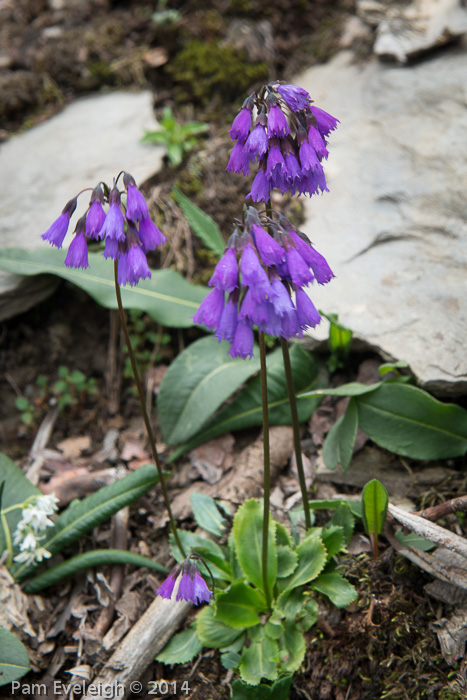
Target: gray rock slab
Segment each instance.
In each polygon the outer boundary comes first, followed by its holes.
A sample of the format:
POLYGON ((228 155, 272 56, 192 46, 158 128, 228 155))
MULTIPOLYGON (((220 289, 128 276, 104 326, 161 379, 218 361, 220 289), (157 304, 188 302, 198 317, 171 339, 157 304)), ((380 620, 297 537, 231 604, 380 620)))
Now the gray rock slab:
MULTIPOLYGON (((389 67, 376 61, 356 66, 349 51, 340 53, 329 64, 313 68, 294 80, 309 91, 316 104, 341 120, 340 127, 330 135, 330 156, 325 168, 330 192, 304 200, 306 221, 303 229, 328 260, 337 278, 323 287, 313 286, 310 293, 317 306, 326 312, 337 312, 342 323, 350 327, 357 336, 392 358, 406 360, 422 385, 438 394, 466 393, 467 386, 467 46, 463 44, 412 67, 389 67)), ((310 334, 323 340, 327 333, 326 322, 310 334)))
MULTIPOLYGON (((35 248, 44 243, 39 238, 61 212, 66 202, 87 186, 94 187, 101 179, 109 183, 122 169, 131 173, 139 185, 160 169, 164 148, 140 143, 146 129, 154 130, 158 126, 153 114, 151 93, 147 91, 137 93, 118 91, 79 99, 68 106, 58 115, 20 135, 15 136, 0 146, 0 248, 16 247, 35 248)), ((53 278, 46 276, 25 279, 0 270, 0 321, 26 310, 48 295, 53 288, 53 278)), ((80 198, 77 213, 85 211, 89 198, 86 193, 80 198)))

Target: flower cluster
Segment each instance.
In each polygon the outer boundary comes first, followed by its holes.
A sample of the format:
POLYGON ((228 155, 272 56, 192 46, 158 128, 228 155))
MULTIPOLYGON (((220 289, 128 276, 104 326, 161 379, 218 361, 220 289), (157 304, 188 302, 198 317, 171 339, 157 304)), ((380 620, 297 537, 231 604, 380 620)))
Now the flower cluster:
MULTIPOLYGON (((151 276, 146 257, 146 253, 165 243, 165 238, 151 219, 146 201, 137 187, 134 179, 130 174, 123 172, 124 191, 120 191, 117 185, 119 176, 111 189, 106 185, 100 183, 93 189, 87 211, 76 223, 73 240, 70 245, 65 260, 65 266, 76 268, 88 268, 88 242, 102 240, 105 244, 103 255, 118 261, 118 283, 123 286, 127 284, 136 285, 140 280, 151 276), (125 195, 125 203, 122 202, 122 194, 125 195), (103 207, 108 204, 107 213, 103 207)), ((78 196, 67 203, 61 214, 41 237, 56 247, 61 248, 69 227, 70 220, 76 208, 78 196)))
POLYGON ((244 102, 229 131, 231 139, 237 142, 232 150, 227 170, 245 175, 249 175, 251 162, 258 161, 258 170, 254 179, 251 192, 247 196, 256 201, 269 201, 271 191, 275 188, 292 195, 311 194, 328 191, 322 163, 328 156, 326 137, 337 127, 338 120, 326 112, 314 106, 307 91, 299 86, 274 82, 251 94, 244 102))
POLYGON ((212 593, 208 588, 204 580, 200 574, 198 566, 189 558, 174 568, 168 577, 159 588, 157 592, 160 596, 167 599, 191 601, 196 605, 202 602, 209 602, 212 593))
POLYGON ((245 358, 253 355, 253 326, 257 326, 259 331, 276 337, 290 338, 296 335, 302 336, 305 329, 316 326, 320 321, 320 315, 304 289, 307 285, 315 280, 320 284, 326 284, 334 276, 324 257, 315 250, 304 234, 300 232, 281 214, 277 221, 267 216, 260 218, 255 208, 249 207, 246 212, 244 223, 238 226, 230 238, 223 256, 217 264, 209 284, 214 287, 201 304, 193 319, 197 324, 203 324, 214 331, 219 342, 224 339, 231 342, 230 356, 245 358))
POLYGON ((33 564, 51 556, 50 553, 39 543, 44 539, 47 528, 55 524, 47 517, 56 512, 58 500, 53 494, 36 497, 32 503, 28 503, 22 511, 22 517, 18 524, 13 537, 13 544, 19 547, 20 553, 13 559, 20 563, 33 564))

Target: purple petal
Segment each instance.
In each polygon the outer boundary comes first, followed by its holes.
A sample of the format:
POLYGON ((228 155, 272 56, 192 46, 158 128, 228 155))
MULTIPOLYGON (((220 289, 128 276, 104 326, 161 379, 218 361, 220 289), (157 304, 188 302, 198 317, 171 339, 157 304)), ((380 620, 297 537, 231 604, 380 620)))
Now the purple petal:
POLYGON ((261 157, 267 153, 269 142, 265 127, 261 124, 257 124, 249 135, 245 145, 250 160, 254 160, 261 157))
POLYGON ((99 234, 99 238, 109 238, 114 239, 117 241, 125 241, 124 226, 124 219, 123 214, 118 203, 112 203, 109 208, 102 228, 99 234))
POLYGON ((143 251, 153 250, 159 246, 161 246, 165 243, 166 239, 159 229, 155 224, 150 217, 142 219, 139 223, 138 232, 138 236, 141 242, 143 251))
POLYGON ((231 342, 234 337, 237 325, 237 318, 238 314, 237 307, 237 301, 232 298, 229 298, 226 303, 222 312, 217 329, 216 336, 220 343, 224 339, 231 342))
POLYGON ((149 217, 148 207, 143 195, 135 185, 128 185, 127 190, 126 217, 135 222, 139 221, 142 219, 149 217))
POLYGON ((236 288, 238 287, 238 270, 236 252, 234 248, 228 248, 217 264, 213 274, 209 282, 209 285, 230 293, 236 288))
POLYGON ((69 226, 70 217, 67 213, 63 212, 53 223, 45 233, 41 236, 43 240, 47 241, 58 248, 61 248, 69 226))
POLYGON ((274 238, 269 234, 260 226, 253 224, 252 228, 255 244, 263 264, 267 266, 279 265, 286 257, 285 251, 280 244, 276 242, 274 238))
POLYGON ((293 111, 300 111, 305 110, 309 107, 310 101, 310 95, 306 90, 296 85, 290 84, 285 85, 279 84, 274 87, 284 100, 293 111))
POLYGON ((294 284, 299 287, 306 286, 313 278, 313 276, 309 269, 309 267, 296 248, 290 248, 287 252, 287 263, 290 276, 291 279, 294 284))
POLYGON ((230 137, 232 141, 237 140, 244 144, 248 136, 251 125, 251 111, 246 108, 242 108, 236 116, 233 121, 232 126, 229 132, 230 137))
POLYGON ((282 139, 290 133, 290 128, 287 119, 278 105, 274 105, 268 110, 267 123, 268 137, 276 136, 282 139))
POLYGON ((226 171, 238 173, 239 174, 248 175, 250 171, 249 166, 249 158, 248 153, 244 145, 237 141, 231 152, 229 162, 226 168, 226 171))
POLYGON ((69 248, 64 262, 67 267, 87 269, 89 265, 88 260, 88 253, 86 239, 84 233, 81 232, 76 234, 69 248))
POLYGON ((208 329, 217 329, 224 307, 224 291, 214 288, 205 298, 201 303, 198 311, 194 314, 193 319, 195 324, 205 325, 208 329))
POLYGON ((96 240, 102 238, 102 230, 106 215, 104 210, 100 201, 96 200, 92 202, 92 203, 86 217, 86 236, 96 240))
POLYGON ((333 130, 336 129, 338 123, 340 123, 339 120, 323 110, 311 104, 310 109, 312 113, 316 119, 316 124, 317 128, 322 136, 325 137, 333 130))
POLYGON ((270 285, 268 277, 261 265, 256 253, 250 245, 246 245, 243 250, 241 260, 240 267, 242 279, 242 285, 250 287, 255 300, 260 301, 267 297, 270 292, 270 285))
POLYGON ((298 320, 300 327, 304 330, 309 327, 313 328, 320 323, 321 317, 313 303, 307 294, 303 289, 299 288, 296 291, 296 305, 298 320))
POLYGON ((238 322, 232 345, 228 353, 233 357, 241 357, 242 359, 251 358, 253 355, 254 334, 250 324, 245 319, 238 322))

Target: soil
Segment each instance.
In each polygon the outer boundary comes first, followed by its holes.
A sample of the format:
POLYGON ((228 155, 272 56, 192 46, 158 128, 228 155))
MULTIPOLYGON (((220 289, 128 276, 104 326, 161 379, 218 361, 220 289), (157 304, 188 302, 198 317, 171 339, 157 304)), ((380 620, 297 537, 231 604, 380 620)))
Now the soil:
MULTIPOLYGON (((224 137, 226 125, 249 90, 269 77, 288 80, 299 70, 330 57, 336 49, 343 23, 355 11, 352 0, 297 2, 282 0, 193 0, 154 4, 141 0, 114 2, 107 0, 0 0, 0 139, 45 119, 81 94, 123 86, 153 86, 156 112, 169 104, 178 118, 210 122, 210 134, 178 169, 167 167, 143 189, 169 228, 176 229, 176 212, 166 196, 175 183, 217 221, 227 236, 244 200, 246 181, 223 172, 230 148, 224 137), (203 44, 232 50, 235 61, 241 60, 252 82, 246 86, 233 79, 228 67, 215 83, 189 74, 203 44), (174 23, 161 24, 163 9, 179 12, 174 23)), ((41 472, 40 485, 44 489, 52 479, 103 469, 96 457, 111 429, 118 429, 117 458, 131 470, 148 460, 147 446, 130 378, 119 379, 125 360, 113 315, 98 306, 83 292, 63 282, 53 296, 27 313, 3 323, 0 334, 0 439, 2 451, 25 469, 37 430, 58 399, 53 389, 60 365, 94 379, 99 391, 74 393, 72 404, 58 414, 48 446, 50 450, 41 472), (22 419, 15 403, 18 395, 30 400, 31 420, 22 419), (109 357, 117 358, 117 370, 109 372, 109 357), (36 379, 43 374, 47 390, 36 379)), ((305 664, 293 683, 292 700, 354 700, 440 698, 446 700, 463 697, 464 677, 444 660, 431 624, 447 611, 422 590, 428 578, 387 546, 376 559, 364 552, 343 558, 341 566, 360 594, 356 604, 344 612, 323 608, 318 625, 310 630, 305 664)), ((52 677, 68 682, 67 669, 88 663, 96 673, 111 653, 93 644, 82 631, 92 629, 102 613, 103 595, 97 576, 90 574, 48 589, 42 597, 31 597, 29 615, 39 637, 25 638, 34 670, 21 680, 24 698, 35 696, 25 690, 27 684, 46 682, 52 688, 52 677), (57 635, 47 635, 63 613, 65 620, 57 635), (71 599, 74 612, 64 613, 71 599)), ((191 664, 170 667, 154 662, 142 683, 165 679, 171 688, 189 688, 189 693, 179 691, 158 696, 220 700, 228 699, 230 677, 215 652, 205 651, 191 664)), ((157 391, 164 369, 182 348, 201 334, 194 329, 180 331, 160 329, 148 316, 130 316, 150 400, 157 391)), ((128 549, 152 556, 170 567, 165 529, 154 525, 163 509, 160 493, 155 488, 132 509, 128 526, 128 549)), ((207 283, 214 261, 196 240, 179 239, 169 263, 196 282, 207 283)), ((126 577, 122 592, 135 594, 141 612, 152 600, 159 580, 155 575, 133 570, 126 577)), ((104 525, 81 541, 80 550, 108 545, 112 530, 104 525)), ((338 382, 354 379, 367 355, 352 355, 338 382)), ((450 490, 425 493, 422 500, 431 504, 462 493, 450 485, 450 490)), ((299 222, 300 206, 282 197, 275 204, 299 222)), ((181 459, 170 487, 172 494, 179 493, 187 467, 181 459)), ((313 443, 310 423, 303 436, 309 457, 316 457, 319 447, 313 443)), ((236 436, 236 449, 257 438, 256 431, 236 436)), ((284 483, 295 482, 289 465, 283 475, 284 483)), ((11 688, 2 687, 2 697, 12 697, 11 688)), ((145 692, 130 697, 155 697, 145 692)), ((166 264, 164 255, 153 264, 166 264)), ((182 526, 193 527, 189 519, 182 526)))

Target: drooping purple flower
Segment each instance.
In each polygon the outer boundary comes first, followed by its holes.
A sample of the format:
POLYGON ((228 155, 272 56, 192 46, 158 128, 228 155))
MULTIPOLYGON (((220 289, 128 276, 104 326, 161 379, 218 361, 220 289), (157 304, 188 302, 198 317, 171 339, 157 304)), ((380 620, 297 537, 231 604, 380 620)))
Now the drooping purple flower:
POLYGON ((244 320, 248 319, 250 321, 250 325, 256 325, 261 328, 270 321, 270 310, 271 306, 267 300, 257 301, 254 299, 251 288, 249 288, 246 293, 243 299, 238 316, 238 320, 244 320))
POLYGON ((250 244, 246 244, 243 249, 240 266, 242 280, 242 285, 246 287, 250 287, 253 298, 258 302, 266 298, 270 291, 270 285, 268 277, 261 265, 257 255, 250 244))
POLYGON ((285 138, 290 132, 290 128, 287 120, 279 105, 273 105, 268 109, 267 123, 268 137, 274 137, 285 138))
POLYGON ((319 131, 317 127, 311 125, 308 131, 308 140, 310 145, 315 151, 317 155, 320 160, 323 158, 327 159, 328 155, 328 151, 326 147, 326 142, 324 138, 319 131))
POLYGON ((171 599, 175 584, 180 573, 180 566, 174 567, 169 575, 157 590, 157 594, 164 598, 171 599))
POLYGON ((286 256, 285 251, 279 243, 259 225, 253 223, 252 230, 256 247, 260 256, 261 260, 265 266, 275 266, 284 261, 286 256))
POLYGON ((285 170, 285 161, 278 144, 273 144, 269 149, 267 157, 266 174, 268 177, 272 177, 275 170, 277 169, 281 172, 285 170))
POLYGON ((146 256, 142 249, 137 245, 130 245, 128 251, 121 253, 119 257, 118 274, 118 281, 121 286, 128 284, 132 286, 136 285, 141 279, 150 278, 151 274, 147 261, 146 256))
POLYGON ((254 338, 253 331, 250 324, 245 320, 239 320, 236 329, 232 344, 229 353, 232 357, 241 357, 242 359, 251 358, 253 355, 253 350, 254 338))
POLYGON ((287 251, 287 264, 290 278, 294 285, 301 287, 306 285, 313 280, 313 275, 310 271, 309 267, 296 248, 289 247, 287 251))
POLYGON ((293 305, 290 295, 282 282, 279 278, 275 278, 271 283, 271 303, 273 304, 275 312, 281 317, 289 313, 293 305))
POLYGON ((300 146, 299 151, 299 155, 302 172, 305 173, 321 168, 322 169, 318 156, 316 152, 306 140, 300 146))
POLYGON ((274 87, 290 108, 293 111, 298 112, 306 110, 310 104, 310 95, 305 89, 293 84, 278 84, 274 87))
POLYGON ((242 106, 242 108, 234 119, 229 134, 232 141, 237 140, 243 143, 246 141, 251 127, 251 110, 242 106))
POLYGON ((119 246, 118 241, 114 238, 107 237, 105 241, 105 246, 103 254, 103 257, 107 259, 110 258, 116 260, 119 256, 119 246))
POLYGON ((220 342, 225 339, 226 340, 232 342, 234 337, 237 325, 238 315, 237 302, 238 304, 237 296, 233 295, 230 295, 225 305, 221 315, 215 335, 220 342))
POLYGON ((67 267, 87 269, 89 265, 88 260, 88 255, 87 244, 84 232, 82 230, 81 232, 77 232, 69 247, 64 263, 67 267))
POLYGON ((136 186, 136 183, 133 177, 129 173, 123 172, 123 181, 127 191, 126 214, 127 218, 135 222, 139 221, 142 219, 149 217, 148 207, 143 195, 136 186))
POLYGON ((259 170, 253 181, 251 190, 247 197, 251 197, 256 202, 269 200, 270 196, 269 178, 267 176, 264 170, 259 170))
POLYGON ((224 307, 224 291, 214 288, 205 298, 201 303, 199 308, 193 317, 194 324, 204 325, 210 329, 217 329, 224 307))
MULTIPOLYGON (((289 183, 289 185, 293 185, 300 177, 301 173, 299 164, 297 159, 293 153, 284 155, 285 167, 285 178, 289 183)), ((289 192, 291 189, 289 186, 289 192)), ((291 193, 293 194, 293 190, 291 193)))
POLYGON ((317 251, 313 247, 310 242, 306 242, 300 235, 293 231, 289 231, 290 236, 296 245, 300 254, 307 264, 311 268, 316 279, 319 284, 324 284, 330 281, 335 276, 324 257, 317 251))
POLYGON ((138 236, 141 243, 142 250, 145 252, 153 250, 159 246, 161 246, 165 243, 166 239, 159 229, 149 216, 139 221, 138 230, 138 236))
POLYGON ((320 323, 321 317, 313 303, 305 291, 301 288, 297 288, 296 293, 296 306, 299 325, 304 331, 308 326, 313 328, 320 323))
POLYGON ((310 196, 317 193, 321 190, 321 192, 329 191, 325 178, 324 171, 320 163, 320 167, 302 174, 301 178, 297 182, 297 187, 299 194, 309 194, 310 196))
POLYGON ((311 104, 310 109, 316 120, 316 125, 318 130, 323 137, 328 136, 330 132, 336 128, 338 123, 340 121, 325 111, 311 104))
POLYGON ((45 233, 41 236, 43 240, 47 241, 58 248, 62 247, 64 239, 68 230, 70 219, 76 208, 77 204, 77 197, 76 197, 68 201, 61 214, 53 223, 45 233))
POLYGON ((269 142, 266 130, 263 124, 258 123, 251 132, 246 142, 245 146, 250 160, 254 160, 265 155, 268 149, 268 144, 269 142))
POLYGON ((240 173, 245 176, 249 174, 249 161, 248 152, 245 145, 239 142, 237 142, 233 148, 230 157, 226 170, 231 172, 240 173))
POLYGON ((234 248, 227 248, 223 256, 216 265, 214 272, 209 282, 209 285, 230 293, 236 288, 238 287, 238 267, 237 263, 236 252, 234 248))
POLYGON ((86 237, 97 240, 100 239, 106 215, 101 202, 96 200, 91 203, 86 219, 86 237))
POLYGON ((176 597, 176 601, 183 600, 190 601, 197 605, 202 602, 209 602, 212 594, 200 573, 197 565, 193 562, 186 560, 181 567, 182 572, 176 597))
POLYGON ((114 239, 117 241, 125 241, 124 226, 124 218, 120 206, 120 192, 115 185, 110 194, 109 200, 110 204, 103 226, 99 234, 99 238, 109 238, 114 239))

